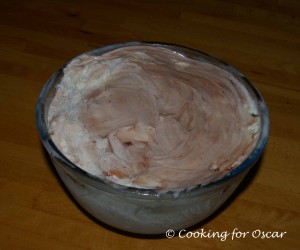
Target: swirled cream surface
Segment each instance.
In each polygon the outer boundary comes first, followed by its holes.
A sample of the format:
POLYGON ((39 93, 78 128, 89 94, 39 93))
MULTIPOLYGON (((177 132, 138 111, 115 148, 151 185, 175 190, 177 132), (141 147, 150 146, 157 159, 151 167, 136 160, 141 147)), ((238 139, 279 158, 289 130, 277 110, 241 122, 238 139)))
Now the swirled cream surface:
POLYGON ((66 157, 79 167, 91 174, 118 184, 149 189, 156 188, 165 190, 187 188, 200 184, 204 185, 221 178, 244 161, 255 147, 260 131, 260 120, 256 104, 247 89, 230 73, 209 63, 190 59, 171 50, 155 46, 131 46, 113 50, 101 56, 82 55, 72 60, 64 69, 64 74, 49 108, 48 117, 51 137, 56 145, 66 157))

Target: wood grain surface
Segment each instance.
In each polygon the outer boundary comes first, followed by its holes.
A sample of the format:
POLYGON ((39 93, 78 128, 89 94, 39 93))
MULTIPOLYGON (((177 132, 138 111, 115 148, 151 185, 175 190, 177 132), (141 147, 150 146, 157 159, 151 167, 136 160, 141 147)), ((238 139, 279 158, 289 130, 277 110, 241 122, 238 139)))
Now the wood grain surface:
POLYGON ((161 249, 300 249, 300 184, 300 116, 300 0, 240 0, 162 1, 42 0, 0 0, 0 101, 1 105, 0 130, 0 249, 161 249), (217 213, 208 220, 192 228, 193 232, 231 232, 236 228, 241 232, 251 232, 246 237, 232 240, 231 235, 224 241, 218 238, 190 238, 142 237, 122 233, 95 221, 84 213, 71 198, 59 180, 40 142, 35 125, 35 107, 39 93, 46 80, 65 62, 78 54, 108 44, 133 40, 170 42, 193 47, 215 55, 236 66, 252 80, 264 97, 270 112, 271 130, 267 147, 261 159, 234 197, 217 213), (287 232, 282 238, 268 239, 253 238, 250 234, 255 230, 270 232, 287 232))

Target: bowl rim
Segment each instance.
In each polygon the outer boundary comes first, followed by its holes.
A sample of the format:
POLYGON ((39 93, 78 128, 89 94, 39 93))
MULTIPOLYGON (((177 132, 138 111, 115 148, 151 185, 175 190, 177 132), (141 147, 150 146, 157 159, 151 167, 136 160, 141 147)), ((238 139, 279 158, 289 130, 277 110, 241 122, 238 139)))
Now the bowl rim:
POLYGON ((50 155, 61 162, 67 171, 75 173, 86 180, 93 186, 97 188, 103 189, 103 187, 108 185, 107 192, 116 193, 125 193, 138 195, 143 198, 158 197, 172 198, 187 194, 190 196, 200 190, 207 190, 225 182, 246 172, 254 165, 261 155, 266 145, 268 139, 270 128, 269 113, 266 104, 258 90, 248 78, 238 69, 215 56, 200 50, 172 43, 154 42, 142 42, 132 41, 134 42, 117 43, 104 46, 81 54, 74 57, 57 70, 46 82, 39 95, 36 107, 36 122, 39 135, 45 148, 50 155), (189 188, 179 189, 150 189, 134 187, 130 187, 112 182, 90 174, 69 160, 56 146, 52 140, 47 127, 47 116, 45 110, 46 105, 45 101, 49 94, 52 87, 58 83, 55 80, 63 75, 63 70, 73 59, 85 54, 99 56, 116 49, 129 46, 152 46, 163 47, 190 58, 194 60, 198 60, 212 64, 223 69, 232 74, 253 94, 256 99, 256 104, 260 115, 261 129, 259 137, 254 148, 245 160, 238 166, 231 170, 228 174, 217 180, 204 185, 199 184, 189 188), (189 56, 192 52, 193 56, 189 56))

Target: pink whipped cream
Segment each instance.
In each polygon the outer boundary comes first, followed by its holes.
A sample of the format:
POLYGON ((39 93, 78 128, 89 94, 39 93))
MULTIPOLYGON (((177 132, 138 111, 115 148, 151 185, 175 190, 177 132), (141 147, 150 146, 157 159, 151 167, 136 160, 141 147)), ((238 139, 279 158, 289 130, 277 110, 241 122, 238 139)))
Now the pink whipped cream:
POLYGON ((174 189, 187 188, 200 184, 204 185, 221 178, 244 161, 255 147, 260 130, 260 121, 256 104, 248 90, 230 73, 209 63, 190 59, 166 48, 150 46, 131 46, 117 49, 100 56, 82 55, 72 60, 64 69, 64 75, 59 84, 55 95, 49 108, 48 119, 51 137, 56 145, 66 157, 80 168, 91 174, 121 185, 144 188, 174 189))

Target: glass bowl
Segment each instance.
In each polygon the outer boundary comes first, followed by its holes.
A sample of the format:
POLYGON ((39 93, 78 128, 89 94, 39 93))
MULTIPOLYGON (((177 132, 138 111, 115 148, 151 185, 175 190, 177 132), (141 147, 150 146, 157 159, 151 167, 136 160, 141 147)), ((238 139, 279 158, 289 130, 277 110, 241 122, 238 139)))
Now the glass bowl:
POLYGON ((39 97, 36 110, 36 118, 39 135, 61 179, 71 193, 81 206, 93 216, 103 222, 111 226, 125 231, 142 234, 156 234, 165 233, 168 229, 179 230, 189 227, 203 220, 216 211, 230 196, 238 186, 262 153, 267 141, 269 130, 269 114, 264 101, 258 91, 240 71, 216 57, 195 49, 177 45, 152 42, 129 42, 110 45, 87 52, 87 54, 98 56, 115 49, 127 46, 156 46, 170 49, 192 59, 207 62, 217 66, 231 73, 249 90, 256 102, 261 120, 261 131, 254 149, 248 157, 237 167, 221 179, 217 181, 204 186, 200 185, 179 191, 160 192, 162 190, 135 188, 118 185, 91 175, 78 167, 66 158, 55 145, 51 139, 48 128, 48 108, 55 94, 56 87, 63 75, 63 70, 66 65, 57 70, 49 79, 42 90, 39 97))

